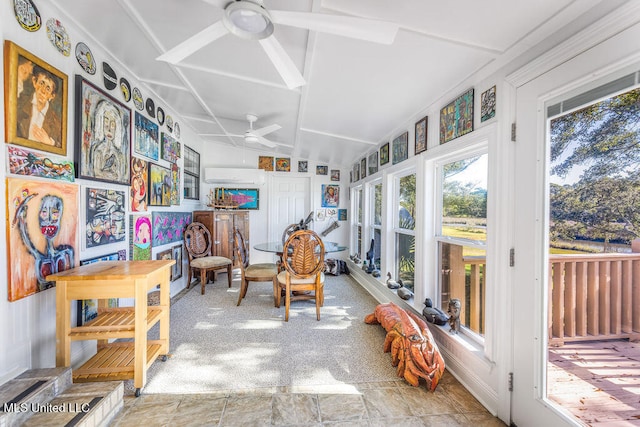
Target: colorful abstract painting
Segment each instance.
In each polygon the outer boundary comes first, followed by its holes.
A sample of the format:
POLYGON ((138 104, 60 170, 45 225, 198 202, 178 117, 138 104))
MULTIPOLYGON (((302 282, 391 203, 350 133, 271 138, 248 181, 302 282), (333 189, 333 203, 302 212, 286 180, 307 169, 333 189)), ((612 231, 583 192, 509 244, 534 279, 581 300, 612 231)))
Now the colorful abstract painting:
POLYGON ((396 164, 402 162, 408 158, 408 132, 404 132, 404 133, 397 137, 392 141, 392 164, 396 164))
POLYGON ((109 189, 99 188, 85 188, 85 209, 86 215, 84 247, 88 248, 125 241, 126 235, 125 212, 126 192, 109 189))
POLYGON ((171 170, 169 169, 153 163, 149 163, 149 189, 150 193, 149 204, 151 206, 171 206, 171 190, 172 186, 171 175, 171 170))
POLYGON ((152 236, 152 245, 155 247, 170 243, 181 241, 183 240, 184 231, 189 223, 191 223, 192 213, 190 212, 173 212, 169 211, 163 212, 152 212, 152 227, 153 231, 152 236))
POLYGON ((492 118, 495 117, 496 109, 496 85, 487 90, 481 94, 481 123, 492 118))
POLYGON ((130 230, 129 234, 130 244, 130 250, 129 252, 130 260, 151 260, 152 238, 151 240, 152 228, 152 216, 149 214, 144 214, 140 215, 130 215, 130 230))
POLYGON ((181 195, 180 186, 180 168, 174 163, 171 167, 171 182, 170 205, 180 205, 180 193, 181 195))
POLYGON ((440 145, 473 131, 473 117, 474 89, 470 89, 440 110, 440 145))
POLYGON ((272 156, 259 156, 258 161, 258 168, 267 171, 273 171, 274 169, 274 157, 272 156))
POLYGON ((45 280, 48 275, 69 269, 78 265, 77 233, 79 220, 78 186, 73 184, 18 178, 7 178, 8 232, 8 300, 15 301, 55 286, 55 282, 45 280))
POLYGON ((291 163, 290 158, 276 158, 275 161, 275 167, 276 171, 289 172, 290 172, 290 167, 291 163))
POLYGON ((147 211, 148 201, 148 164, 146 161, 136 157, 132 157, 131 172, 130 199, 131 212, 143 212, 147 211))
POLYGON ((159 158, 160 145, 159 140, 159 129, 158 125, 140 113, 136 112, 135 116, 134 137, 134 152, 136 153, 157 161, 159 158))
POLYGON ((161 136, 161 155, 162 159, 168 161, 172 163, 176 163, 177 159, 181 157, 180 150, 180 143, 176 140, 170 135, 162 131, 161 136))
MULTIPOLYGON (((90 299, 86 300, 77 300, 77 315, 76 326, 81 326, 97 317, 98 311, 98 299, 90 299)), ((117 261, 126 259, 126 253, 125 249, 120 251, 80 261, 80 266, 102 261, 117 261)), ((118 307, 119 303, 118 298, 109 298, 107 304, 109 308, 118 307)))
POLYGON ((321 206, 325 208, 328 207, 338 207, 339 203, 339 189, 340 191, 339 185, 328 185, 324 184, 320 187, 322 187, 322 195, 321 206))
POLYGON ((74 167, 73 162, 51 155, 44 155, 27 149, 10 146, 7 146, 8 153, 9 171, 12 174, 45 178, 74 182, 74 167))
POLYGON ((237 204, 237 209, 259 210, 259 189, 239 189, 219 188, 215 188, 215 194, 224 194, 224 198, 230 198, 233 202, 237 204))

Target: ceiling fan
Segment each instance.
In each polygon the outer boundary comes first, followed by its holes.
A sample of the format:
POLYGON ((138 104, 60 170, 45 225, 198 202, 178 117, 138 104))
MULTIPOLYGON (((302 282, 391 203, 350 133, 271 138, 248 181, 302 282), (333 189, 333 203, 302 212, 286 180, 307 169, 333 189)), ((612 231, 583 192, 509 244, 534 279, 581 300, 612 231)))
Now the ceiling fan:
POLYGON ((286 84, 291 89, 304 85, 305 81, 296 66, 273 34, 275 24, 285 25, 384 44, 392 44, 399 27, 396 23, 343 16, 303 12, 298 12, 264 9, 262 0, 203 0, 209 3, 224 9, 223 19, 206 28, 158 57, 157 60, 175 64, 212 42, 225 35, 231 33, 243 39, 258 40, 286 84))
POLYGON ((257 122, 258 116, 251 114, 247 114, 246 118, 249 122, 249 128, 242 134, 202 134, 199 136, 216 136, 239 137, 244 138, 245 143, 257 143, 268 147, 273 148, 279 145, 287 145, 272 141, 263 136, 281 129, 281 126, 277 124, 273 124, 268 126, 257 129, 253 129, 253 123, 257 122))

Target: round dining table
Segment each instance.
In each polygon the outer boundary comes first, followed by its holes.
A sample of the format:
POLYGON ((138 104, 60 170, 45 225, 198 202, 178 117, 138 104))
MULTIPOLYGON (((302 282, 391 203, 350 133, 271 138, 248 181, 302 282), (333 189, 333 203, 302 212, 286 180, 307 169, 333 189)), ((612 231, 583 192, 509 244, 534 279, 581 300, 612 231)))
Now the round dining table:
MULTIPOLYGON (((272 242, 261 243, 254 245, 254 249, 261 251, 274 253, 278 255, 282 255, 283 249, 283 245, 281 241, 270 241, 272 242)), ((347 249, 347 247, 334 242, 323 241, 325 250, 325 253, 338 252, 343 251, 347 249)))

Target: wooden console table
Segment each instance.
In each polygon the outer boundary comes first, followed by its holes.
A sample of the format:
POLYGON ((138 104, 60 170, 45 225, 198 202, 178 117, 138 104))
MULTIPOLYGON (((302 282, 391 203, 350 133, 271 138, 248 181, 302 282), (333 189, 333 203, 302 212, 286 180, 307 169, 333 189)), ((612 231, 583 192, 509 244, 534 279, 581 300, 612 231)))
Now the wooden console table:
POLYGON ((133 379, 137 397, 145 384, 147 368, 161 355, 166 359, 169 350, 170 272, 175 260, 154 260, 150 261, 105 261, 86 265, 47 276, 45 280, 56 281, 56 367, 67 367, 71 365, 70 341, 79 340, 98 340, 98 353, 78 369, 73 371, 73 382, 82 382, 133 379), (83 326, 71 327, 71 300, 98 299, 98 316, 83 326), (108 298, 135 298, 134 307, 107 308, 108 298), (160 284, 160 305, 147 307, 147 292, 160 284), (159 321, 159 340, 148 340, 148 330, 159 321), (107 342, 117 338, 132 338, 133 342, 107 342))

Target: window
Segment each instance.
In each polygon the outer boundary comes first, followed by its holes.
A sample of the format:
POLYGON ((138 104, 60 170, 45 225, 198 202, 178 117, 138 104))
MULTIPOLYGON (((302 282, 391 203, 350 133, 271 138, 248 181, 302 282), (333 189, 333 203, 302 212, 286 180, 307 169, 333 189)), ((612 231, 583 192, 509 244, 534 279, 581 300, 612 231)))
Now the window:
POLYGON ((362 188, 357 188, 353 190, 353 200, 355 213, 353 221, 353 225, 352 229, 354 234, 352 236, 352 243, 355 250, 355 254, 359 255, 362 260, 363 258, 361 253, 362 247, 363 215, 363 207, 362 188))
POLYGON ((200 196, 199 194, 200 178, 200 154, 184 144, 184 199, 190 199, 199 200, 200 196))
POLYGON ((396 277, 402 281, 404 287, 412 291, 414 290, 415 254, 415 234, 414 230, 415 226, 416 200, 416 173, 397 178, 396 185, 397 217, 396 217, 394 230, 395 236, 395 267, 396 277))
POLYGON ((380 269, 382 225, 382 182, 376 182, 369 187, 371 193, 369 200, 371 204, 370 208, 371 216, 371 232, 370 241, 365 242, 369 251, 371 247, 371 240, 373 240, 373 263, 376 269, 380 269))
POLYGON ((439 231, 437 238, 440 263, 440 283, 441 309, 446 312, 450 299, 458 299, 461 303, 460 323, 469 330, 479 335, 484 335, 486 285, 485 280, 486 265, 487 177, 488 155, 485 153, 442 164, 440 168, 440 199, 441 207, 439 231))

